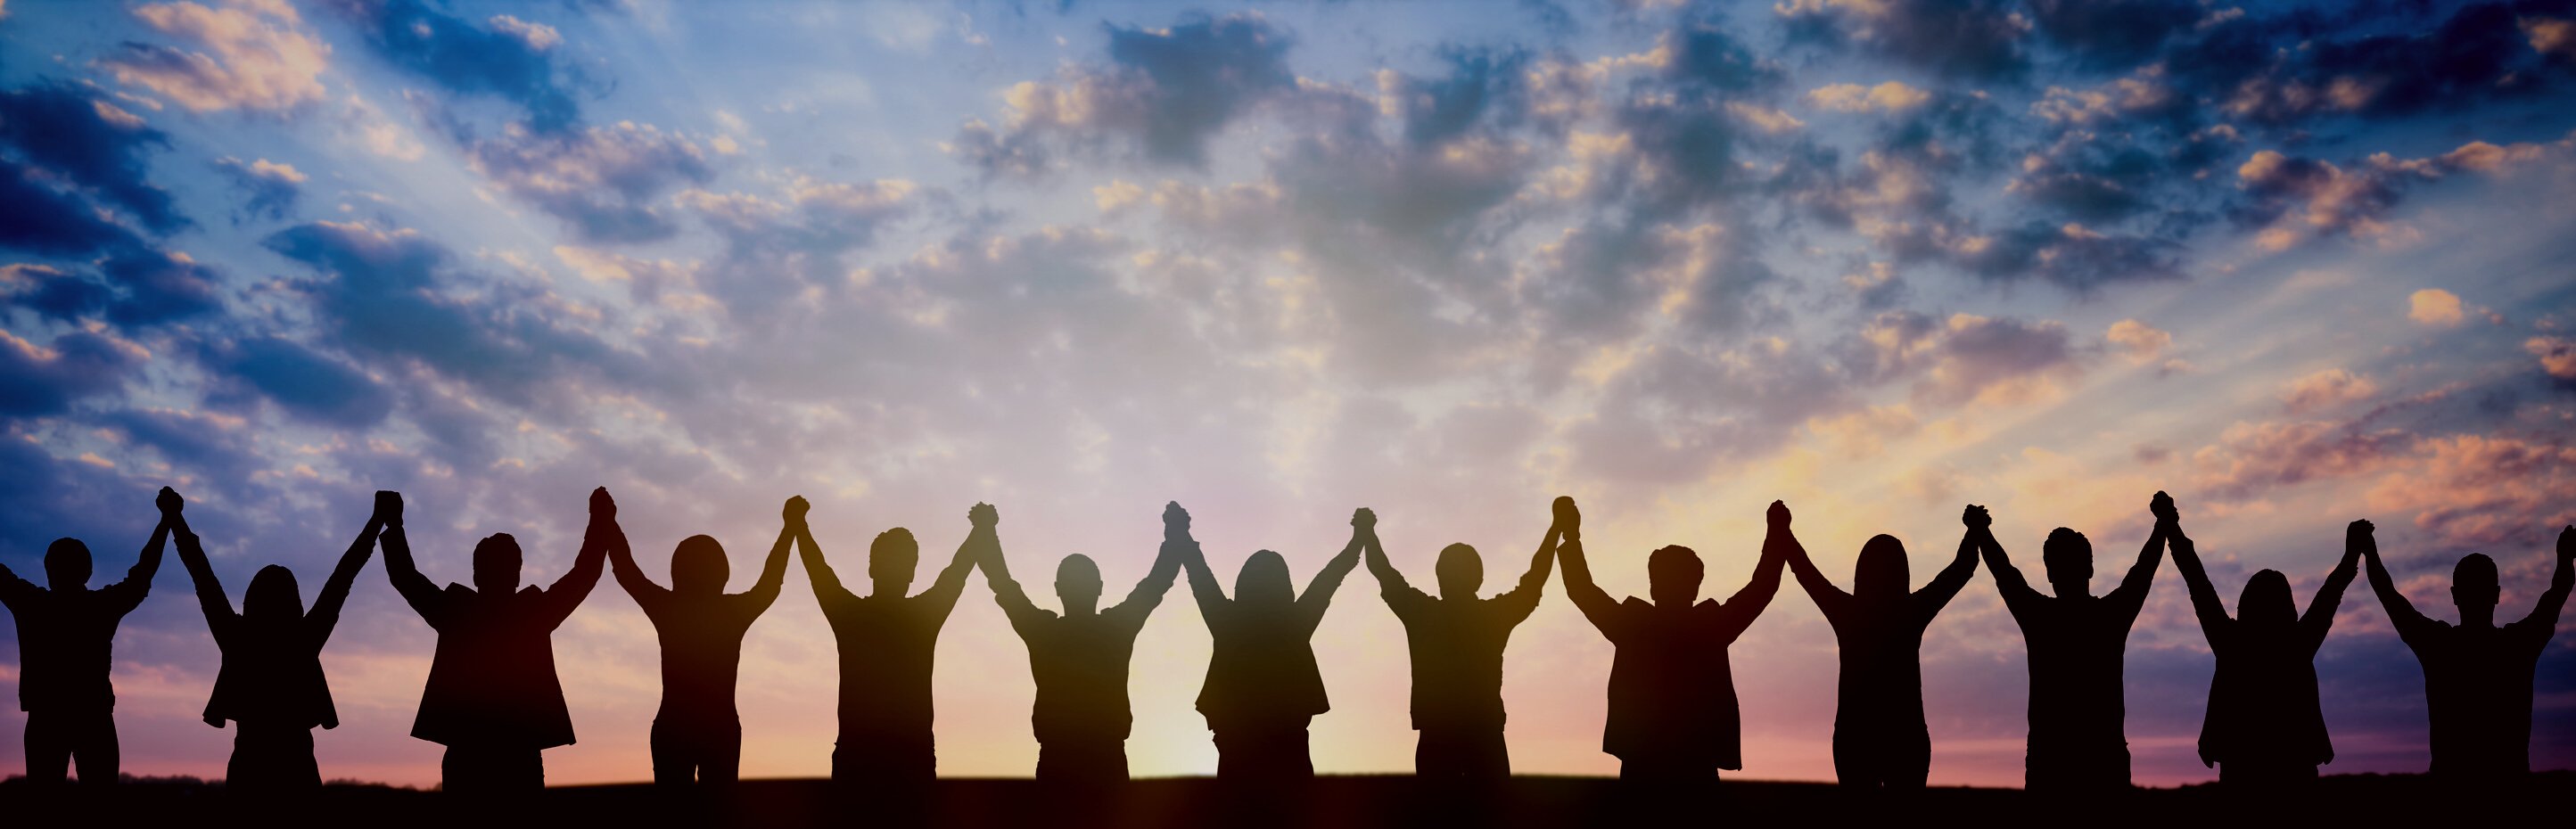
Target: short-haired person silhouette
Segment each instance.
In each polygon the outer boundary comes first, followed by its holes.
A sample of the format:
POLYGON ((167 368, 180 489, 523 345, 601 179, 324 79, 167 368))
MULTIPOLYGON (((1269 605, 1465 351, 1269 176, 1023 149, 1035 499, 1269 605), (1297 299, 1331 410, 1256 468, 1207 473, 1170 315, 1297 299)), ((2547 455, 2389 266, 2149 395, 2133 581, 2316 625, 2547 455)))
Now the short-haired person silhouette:
POLYGON ((663 696, 651 729, 650 744, 655 784, 682 787, 695 781, 719 788, 737 781, 742 732, 735 698, 743 640, 751 624, 774 603, 780 593, 790 549, 807 512, 807 501, 797 496, 784 503, 782 528, 753 585, 741 594, 724 594, 730 565, 719 542, 704 534, 684 538, 672 553, 669 589, 654 584, 637 565, 623 531, 612 523, 609 557, 614 577, 653 623, 660 648, 663 696))
POLYGON ((1416 755, 1417 778, 1450 781, 1498 782, 1511 774, 1505 734, 1506 712, 1501 696, 1503 654, 1513 629, 1533 612, 1540 599, 1563 528, 1552 523, 1515 588, 1488 599, 1475 595, 1483 580, 1483 565, 1475 548, 1460 542, 1441 549, 1434 568, 1440 595, 1437 599, 1411 586, 1389 561, 1373 531, 1365 549, 1365 563, 1380 583, 1383 600, 1406 628, 1412 675, 1410 710, 1413 727, 1419 732, 1416 755))
POLYGON ((1713 781, 1719 769, 1741 769, 1741 718, 1727 650, 1765 609, 1779 588, 1782 566, 1797 543, 1790 531, 1791 513, 1777 500, 1767 508, 1765 538, 1751 579, 1724 603, 1699 598, 1705 567, 1695 550, 1676 545, 1655 549, 1646 559, 1652 603, 1632 597, 1617 603, 1593 581, 1581 541, 1579 512, 1572 498, 1560 497, 1554 501, 1555 530, 1563 535, 1556 549, 1570 600, 1616 649, 1610 677, 1602 750, 1621 759, 1622 780, 1658 785, 1713 781))
POLYGON ((521 585, 522 552, 514 537, 501 532, 479 540, 472 554, 473 587, 451 583, 442 591, 418 570, 407 542, 399 501, 384 518, 381 542, 391 585, 439 636, 411 736, 447 746, 442 758, 442 787, 448 792, 483 794, 536 792, 544 787, 542 749, 572 744, 575 737, 552 654, 551 635, 581 603, 600 577, 609 543, 616 534, 614 501, 603 486, 590 493, 588 526, 572 568, 544 589, 521 585))
POLYGON ((1189 534, 1186 512, 1176 528, 1167 523, 1167 533, 1182 546, 1182 564, 1213 641, 1209 666, 1196 705, 1205 718, 1219 752, 1218 777, 1222 780, 1270 781, 1310 779, 1313 774, 1307 729, 1313 717, 1331 709, 1310 640, 1336 591, 1358 560, 1375 523, 1374 513, 1364 507, 1352 513, 1352 535, 1345 548, 1317 572, 1302 596, 1296 594, 1285 558, 1270 550, 1255 551, 1239 570, 1235 594, 1229 599, 1189 534))
POLYGON ((2198 751, 2205 765, 2218 767, 2223 785, 2241 791, 2276 789, 2316 778, 2318 765, 2332 762, 2333 750, 2322 713, 2313 658, 2329 631, 2344 592, 2356 574, 2362 539, 2368 538, 2370 523, 2358 520, 2348 527, 2346 553, 2319 588, 2303 615, 2298 611, 2288 578, 2277 570, 2264 569, 2253 574, 2242 591, 2235 615, 2231 617, 2197 556, 2194 542, 2180 529, 2178 511, 2169 498, 2159 497, 2152 505, 2216 661, 2198 751))
POLYGON ((113 717, 114 695, 110 677, 112 643, 118 623, 145 599, 161 561, 172 524, 185 504, 173 490, 164 486, 155 499, 161 516, 125 580, 94 591, 86 587, 94 569, 89 549, 78 539, 60 538, 48 545, 43 561, 48 586, 39 589, 0 564, 0 602, 13 614, 20 646, 19 705, 26 714, 24 741, 26 777, 35 784, 59 784, 65 780, 67 768, 76 760, 83 784, 108 785, 118 781, 120 753, 113 717))
POLYGON ((1853 588, 1848 594, 1834 585, 1796 544, 1791 544, 1790 569, 1836 633, 1839 657, 1836 713, 1832 744, 1835 771, 1841 785, 1866 789, 1920 790, 1928 778, 1930 743, 1923 701, 1920 655, 1922 638, 1929 624, 1970 579, 1977 565, 1978 534, 1989 521, 1983 507, 1970 505, 1961 514, 1967 529, 1951 562, 1921 589, 1909 592, 1910 566, 1902 541, 1882 533, 1867 540, 1856 558, 1853 588))
POLYGON ((235 746, 227 767, 226 788, 237 791, 311 790, 321 785, 311 728, 332 729, 339 724, 319 655, 335 627, 352 584, 374 550, 388 508, 399 511, 399 495, 380 491, 368 522, 344 553, 307 612, 293 573, 282 565, 268 565, 255 572, 237 614, 195 535, 177 512, 169 519, 180 559, 191 578, 208 627, 222 654, 222 663, 202 719, 219 729, 228 721, 237 724, 235 746))
POLYGON ((908 594, 918 569, 919 547, 910 530, 899 527, 879 533, 870 544, 867 570, 872 587, 869 596, 857 596, 844 587, 815 541, 808 522, 795 522, 799 556, 837 645, 839 672, 837 708, 838 729, 832 759, 833 781, 901 793, 935 779, 936 764, 932 684, 935 647, 940 631, 960 596, 980 542, 970 534, 928 589, 917 595, 908 594))
POLYGON ((2043 548, 2043 562, 2054 596, 2036 592, 2014 567, 1984 521, 1969 524, 2005 603, 2026 638, 2029 682, 2025 789, 2033 792, 2076 793, 2127 789, 2130 784, 2130 756, 2125 742, 2124 657, 2126 639, 2148 593, 2163 552, 2165 525, 2160 520, 2118 588, 2101 597, 2090 595, 2094 553, 2087 538, 2062 526, 2049 533, 2043 548))
POLYGON ((2565 528, 2556 540, 2556 564, 2550 586, 2522 620, 2499 626, 2493 621, 2500 597, 2500 575, 2493 559, 2483 554, 2467 554, 2455 567, 2450 592, 2461 619, 2457 625, 2425 617, 2400 593, 2383 564, 2367 527, 2359 539, 2371 584, 2399 636, 2416 654, 2424 674, 2430 734, 2431 774, 2454 784, 2488 784, 2516 780, 2528 774, 2534 678, 2538 659, 2553 636, 2561 610, 2576 582, 2576 525, 2565 528))
POLYGON ((1124 745, 1133 724, 1128 694, 1129 670, 1135 639, 1178 575, 1188 516, 1176 503, 1166 504, 1164 541, 1149 572, 1117 606, 1095 611, 1104 586, 1094 561, 1080 554, 1065 556, 1056 572, 1055 589, 1065 609, 1061 614, 1036 607, 1010 575, 997 535, 998 512, 992 506, 978 503, 968 515, 985 545, 980 559, 996 601, 1027 648, 1035 687, 1031 725, 1040 750, 1035 776, 1040 782, 1087 785, 1124 781, 1129 777, 1124 745))

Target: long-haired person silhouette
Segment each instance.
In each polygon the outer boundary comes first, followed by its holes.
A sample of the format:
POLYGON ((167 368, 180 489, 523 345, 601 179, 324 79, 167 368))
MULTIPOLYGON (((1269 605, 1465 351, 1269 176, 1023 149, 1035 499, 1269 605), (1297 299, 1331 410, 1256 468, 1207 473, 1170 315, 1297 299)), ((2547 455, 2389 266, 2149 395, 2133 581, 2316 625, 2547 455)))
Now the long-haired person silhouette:
POLYGON ((992 506, 978 503, 969 514, 984 545, 980 559, 996 601, 1028 649, 1035 690, 1031 722, 1040 750, 1035 777, 1042 782, 1087 785, 1127 780, 1128 772, 1124 743, 1133 725, 1127 686, 1135 637, 1176 579, 1189 516, 1174 502, 1164 511, 1165 539, 1149 572, 1116 607, 1096 610, 1104 584, 1093 560, 1077 553, 1063 558, 1054 584, 1065 611, 1061 614, 1036 607, 1010 575, 997 534, 998 513, 992 506))
POLYGON ((908 595, 918 567, 919 547, 910 530, 899 527, 878 534, 870 545, 867 569, 873 592, 863 598, 846 589, 824 557, 807 522, 799 520, 795 526, 799 556, 837 644, 839 673, 837 709, 838 731, 832 757, 832 779, 839 783, 910 796, 935 777, 933 658, 939 633, 961 594, 980 541, 970 534, 929 588, 918 595, 908 595))
POLYGON ((1966 529, 1953 560, 1921 589, 1910 592, 1910 566, 1903 543, 1891 535, 1879 534, 1866 541, 1856 560, 1853 588, 1848 594, 1834 585, 1794 543, 1788 565, 1836 633, 1839 657, 1836 712, 1832 742, 1835 771, 1841 785, 1866 789, 1921 790, 1929 775, 1930 743, 1923 701, 1920 656, 1922 637, 1931 622, 1972 576, 1977 565, 1978 535, 1991 522, 1983 506, 1969 505, 1961 516, 1966 529))
POLYGON ((1177 526, 1166 521, 1167 541, 1180 544, 1181 562, 1212 638, 1211 660, 1196 706, 1205 718, 1219 752, 1218 778, 1230 780, 1270 781, 1307 779, 1313 776, 1307 729, 1313 717, 1331 709, 1310 640, 1337 589, 1357 563, 1376 522, 1373 512, 1365 508, 1353 511, 1351 541, 1314 576, 1302 596, 1296 594, 1285 558, 1269 549, 1252 553, 1239 572, 1234 597, 1226 596, 1189 531, 1185 512, 1177 526))
POLYGON ((1555 531, 1563 534, 1556 548, 1570 600, 1615 648, 1601 750, 1622 759, 1621 779, 1653 785, 1714 781, 1719 769, 1741 769, 1741 718, 1727 651, 1776 595, 1783 563, 1797 543, 1790 529, 1791 512, 1777 500, 1767 509, 1766 534, 1752 579, 1724 602, 1699 599, 1705 566, 1692 548, 1675 545, 1656 549, 1646 559, 1652 603, 1631 596, 1617 603, 1593 581, 1581 541, 1579 509, 1570 497, 1558 497, 1553 504, 1555 531))
POLYGON ((155 500, 161 517, 124 581, 94 591, 86 587, 94 569, 89 549, 78 539, 60 538, 49 544, 43 562, 48 585, 40 589, 0 564, 0 603, 11 611, 20 643, 19 704, 26 716, 24 746, 27 779, 40 785, 63 783, 69 765, 77 761, 79 781, 92 785, 114 784, 119 778, 119 746, 113 718, 114 696, 110 675, 112 644, 118 624, 146 598, 163 555, 171 525, 182 513, 184 502, 172 489, 163 486, 155 500))
POLYGON ((2371 585, 2398 634, 2417 656, 2424 675, 2430 728, 2431 774, 2458 784, 2496 783, 2528 775, 2533 686, 2538 659, 2553 636, 2561 610, 2576 582, 2576 525, 2565 528, 2556 541, 2556 564, 2551 583, 2526 618, 2499 627, 2493 620, 2500 598, 2500 575, 2493 559, 2483 554, 2466 555, 2456 564, 2450 591, 2461 620, 2457 625, 2425 617, 2400 593, 2381 560, 2367 525, 2359 538, 2371 585))
POLYGON ((2369 537, 2370 523, 2356 520, 2348 529, 2345 554, 2314 595, 2304 614, 2299 613, 2288 579, 2278 571, 2267 569, 2255 572, 2241 592, 2236 614, 2231 618, 2197 555, 2194 543, 2180 528, 2178 511, 2167 497, 2152 504, 2216 662, 2198 748, 2203 764, 2218 767, 2222 783, 2235 791, 2275 789, 2316 778, 2318 765, 2332 762, 2333 751, 2322 713, 2313 658, 2328 634, 2342 596, 2356 574, 2363 541, 2369 537))
POLYGON ((735 698, 743 638, 751 624, 776 601, 781 589, 790 548, 801 529, 809 505, 802 497, 792 497, 783 506, 781 530, 754 584, 742 594, 723 594, 730 566, 722 546, 709 535, 693 535, 681 541, 672 555, 670 589, 654 584, 636 564, 622 529, 615 532, 608 552, 615 579, 652 621, 660 647, 663 696, 652 726, 650 740, 654 781, 661 786, 685 786, 694 782, 720 787, 737 781, 742 733, 735 698))
MULTIPOLYGON (((1981 520, 1969 525, 2006 605, 2026 637, 2029 681, 2025 788, 2033 792, 2074 793, 2127 789, 2130 782, 2130 756, 2126 746, 2123 678, 2125 642, 2151 586, 2164 547, 2166 524, 2160 520, 2119 587, 2103 597, 2090 595, 2094 556, 2088 539, 2065 526, 2052 530, 2043 547, 2043 562, 2054 597, 2032 589, 1981 520)), ((2160 491, 2155 502, 2170 500, 2160 491)))
POLYGON ((603 486, 590 493, 588 526, 574 565, 548 588, 521 587, 522 553, 514 537, 502 532, 482 539, 472 552, 473 587, 451 583, 442 591, 417 569, 405 535, 399 495, 378 507, 384 524, 380 539, 391 584, 439 637, 411 736, 447 746, 442 759, 442 787, 448 791, 478 794, 530 792, 544 788, 542 749, 572 744, 575 737, 552 654, 551 634, 578 607, 600 577, 608 548, 617 535, 614 501, 603 486))
POLYGON ((1489 599, 1475 595, 1483 580, 1483 564, 1475 548, 1459 542, 1442 549, 1434 567, 1441 596, 1434 598, 1411 586, 1389 561, 1373 531, 1365 549, 1365 563, 1380 583, 1383 600, 1406 628, 1412 675, 1410 709, 1413 726, 1419 733, 1416 755, 1417 777, 1440 780, 1495 781, 1511 775, 1505 734, 1506 712, 1501 696, 1503 654, 1513 628, 1535 611, 1564 528, 1552 523, 1516 587, 1489 599))
POLYGON ((202 719, 220 729, 229 720, 237 725, 234 751, 227 766, 226 787, 235 790, 310 790, 321 785, 311 728, 335 729, 339 722, 319 657, 338 620, 353 583, 374 550, 389 506, 399 512, 399 494, 379 491, 369 520, 338 562, 309 611, 304 607, 294 574, 282 565, 268 565, 255 572, 237 614, 201 547, 200 540, 176 511, 169 520, 180 560, 191 577, 208 627, 222 654, 222 663, 202 719))

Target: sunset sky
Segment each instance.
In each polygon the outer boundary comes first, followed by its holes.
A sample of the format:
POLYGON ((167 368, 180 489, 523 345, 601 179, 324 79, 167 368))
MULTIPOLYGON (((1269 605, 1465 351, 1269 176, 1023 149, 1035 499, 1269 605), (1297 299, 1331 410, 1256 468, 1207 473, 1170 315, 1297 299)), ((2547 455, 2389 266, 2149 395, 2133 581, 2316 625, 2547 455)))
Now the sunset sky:
MULTIPOLYGON (((1696 547, 1721 598, 1751 573, 1768 501, 1784 499, 1818 564, 1846 586, 1861 542, 1882 531, 1906 542, 1919 584, 1956 550, 1962 504, 1989 505, 1999 538, 2034 582, 2050 527, 2087 532, 2106 591, 2149 532, 2148 497, 2170 490, 2228 602, 2258 568, 2286 571, 2304 603, 2339 555, 2345 522, 2366 517, 2415 605, 2447 620, 2452 562, 2485 551, 2503 566, 2503 619, 2528 613, 2576 496, 2576 3, 1787 0, 1690 6, 1656 0, 1285 4, 486 2, 217 0, 117 3, 4 1, 0 36, 0 562, 34 580, 49 540, 84 538, 112 582, 153 527, 152 491, 175 486, 235 596, 261 564, 293 566, 310 597, 383 488, 405 493, 412 544, 433 581, 467 581, 473 539, 515 532, 541 585, 570 565, 592 486, 611 488, 644 567, 661 580, 679 538, 714 534, 748 586, 789 495, 808 496, 824 551, 856 588, 870 536, 903 525, 922 538, 925 586, 987 500, 1034 599, 1063 554, 1094 556, 1116 596, 1148 569, 1165 500, 1182 502, 1223 581, 1256 549, 1280 550, 1301 582, 1344 543, 1353 507, 1374 507, 1394 562, 1426 586, 1437 549, 1464 540, 1484 552, 1489 593, 1517 577, 1561 493, 1581 501, 1594 571, 1613 595, 1645 594, 1645 552, 1668 543, 1696 547)), ((344 724, 315 736, 324 776, 433 785, 441 747, 407 737, 435 637, 389 586, 371 561, 323 658, 344 724)), ((1981 571, 1924 639, 1933 784, 2019 785, 2025 729, 2024 642, 1981 571)), ((175 556, 116 638, 117 719, 128 773, 221 776, 233 734, 199 722, 219 658, 175 556)), ((650 623, 606 578, 554 639, 579 744, 545 752, 550 783, 643 781, 659 679, 650 623)), ((1831 780, 1834 637, 1793 583, 1732 650, 1749 778, 1831 780)), ((746 776, 823 776, 832 746, 836 651, 799 566, 749 635, 740 690, 746 776)), ((1525 773, 1613 774, 1599 746, 1611 649, 1551 584, 1506 656, 1511 759, 1525 773)), ((1024 776, 1034 767, 1029 662, 977 575, 941 638, 936 683, 941 774, 1024 776)), ((1404 635, 1364 570, 1353 574, 1314 640, 1334 708, 1312 726, 1320 772, 1409 771, 1404 635)), ((2422 675, 2366 585, 2353 586, 2317 663, 2337 774, 2425 769, 2422 675)), ((2128 642, 2126 726, 2140 784, 2214 780, 2194 752, 2213 660, 2169 563, 2128 642)), ((1182 584, 1136 645, 1130 763, 1138 776, 1212 773, 1217 754, 1193 708, 1210 639, 1182 584)), ((2533 765, 2576 768, 2576 614, 2539 663, 2533 765)), ((23 771, 22 713, 0 709, 0 775, 23 771)), ((16 696, 18 643, 0 637, 0 698, 16 696)))

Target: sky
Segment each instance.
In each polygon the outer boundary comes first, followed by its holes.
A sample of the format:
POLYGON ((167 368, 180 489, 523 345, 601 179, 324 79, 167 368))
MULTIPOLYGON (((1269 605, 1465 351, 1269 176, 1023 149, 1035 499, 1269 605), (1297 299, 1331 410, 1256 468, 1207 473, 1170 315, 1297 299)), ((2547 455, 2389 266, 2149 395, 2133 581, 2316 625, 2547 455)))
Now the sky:
MULTIPOLYGON (((1034 596, 1061 555, 1092 555, 1117 596, 1150 566, 1165 501, 1183 503, 1222 582, 1256 549, 1280 550, 1301 582, 1344 544, 1352 508, 1373 507, 1392 560, 1420 585, 1448 542, 1482 550, 1489 591, 1507 588, 1545 532, 1552 496, 1579 499, 1594 573, 1612 595, 1645 594, 1645 553, 1683 543, 1707 560, 1706 596, 1729 596, 1752 573, 1767 503, 1786 500, 1806 549, 1841 584, 1870 535, 1903 539, 1919 583, 1949 559, 1971 502, 2033 581, 2051 527, 2086 532, 2106 591, 2150 529, 2149 496, 2168 490, 2229 603, 2255 570, 2285 571, 2304 603, 2340 555, 2345 523, 2365 517, 2414 605, 2448 620, 2451 565, 2473 551, 2500 562, 2506 620, 2529 612, 2576 500, 2576 4, 2178 0, 1382 3, 1203 5, 195 0, 121 3, 3 1, 0 30, 0 564, 34 578, 54 537, 85 539, 111 582, 156 523, 152 492, 171 485, 235 596, 259 565, 285 563, 313 590, 386 488, 404 493, 413 548, 434 582, 467 581, 474 539, 514 532, 540 585, 570 566, 591 487, 608 486, 646 570, 661 580, 679 538, 712 533, 747 587, 790 495, 809 497, 818 542, 854 584, 875 533, 902 525, 922 539, 925 586, 985 500, 1034 596)), ((316 736, 324 776, 433 785, 441 747, 406 736, 435 642, 370 562, 323 657, 344 724, 316 736)), ((2025 732, 2024 642, 1982 571, 1926 633, 1922 654, 1934 784, 2018 785, 2025 732)), ((232 735, 198 721, 220 659, 175 559, 115 637, 117 719, 128 773, 221 776, 232 735)), ((553 640, 579 743, 545 752, 551 783, 646 780, 658 656, 649 621, 606 579, 553 640)), ((1831 780, 1834 637, 1793 583, 1729 652, 1742 705, 1746 778, 1831 780)), ((1508 745, 1521 773, 1614 774, 1599 746, 1611 649, 1552 584, 1507 651, 1508 745)), ((740 688, 746 776, 827 774, 837 654, 799 566, 747 636, 740 688)), ((2364 583, 2354 585, 2316 662, 2338 773, 2421 771, 2428 762, 2420 670, 2364 583)), ((1033 769, 1028 660, 977 576, 942 634, 935 680, 941 774, 1020 777, 1033 769)), ((1311 728, 1320 772, 1409 771, 1403 630, 1358 571, 1314 638, 1333 708, 1311 728)), ((2214 780, 2194 752, 2213 660, 2169 563, 2127 643, 2127 734, 2140 784, 2214 780)), ((1217 755, 1193 707, 1210 640, 1182 584, 1136 642, 1130 765, 1139 776, 1212 773, 1217 755)), ((2538 663, 2533 765, 2576 768, 2576 635, 2559 635, 2538 663)), ((0 775, 23 771, 21 712, 0 709, 0 775)), ((0 695, 15 696, 18 643, 0 638, 0 695)))

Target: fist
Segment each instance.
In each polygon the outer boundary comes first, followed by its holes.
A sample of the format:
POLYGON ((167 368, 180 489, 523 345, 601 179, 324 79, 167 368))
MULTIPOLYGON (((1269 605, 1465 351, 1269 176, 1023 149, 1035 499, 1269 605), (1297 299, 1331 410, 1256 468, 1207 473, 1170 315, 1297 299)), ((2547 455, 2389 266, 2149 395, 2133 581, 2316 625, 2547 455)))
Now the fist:
POLYGON ((1579 527, 1581 518, 1575 501, 1570 496, 1558 496, 1552 503, 1553 520, 1559 528, 1570 531, 1579 527))
POLYGON ((616 506, 613 499, 605 487, 598 487, 590 494, 589 507, 590 513, 595 520, 615 520, 616 506))
POLYGON ((375 514, 378 519, 389 524, 399 524, 402 518, 403 502, 400 493, 396 491, 380 490, 375 494, 375 514))
POLYGON ((1766 517, 1769 524, 1774 527, 1784 527, 1789 525, 1792 519, 1791 512, 1784 502, 1776 500, 1769 506, 1766 517))
POLYGON ((2576 560, 2576 525, 2571 525, 2564 528, 2557 540, 2556 550, 2561 560, 2576 560))
POLYGON ((972 525, 976 527, 992 527, 998 524, 998 509, 987 503, 979 502, 970 508, 968 516, 972 525))
MULTIPOLYGON (((2371 521, 2365 520, 2356 520, 2348 523, 2347 532, 2348 538, 2371 538, 2376 528, 2371 521)), ((2565 544, 2565 536, 2562 534, 2562 544, 2565 544)))
POLYGON ((1186 533, 1190 525, 1190 517, 1187 511, 1176 502, 1168 502, 1161 516, 1168 536, 1186 533))
POLYGON ((1988 511, 1984 506, 1971 504, 1964 508, 1962 516, 1963 524, 1971 529, 1988 529, 1991 524, 1991 517, 1988 511))
POLYGON ((157 508, 166 515, 176 515, 184 509, 184 499, 171 488, 165 486, 160 489, 155 500, 157 508))
POLYGON ((785 522, 792 525, 802 525, 810 508, 809 502, 800 495, 791 497, 785 501, 782 510, 782 517, 785 522))
POLYGON ((1350 523, 1355 528, 1362 531, 1373 531, 1377 518, 1372 510, 1368 508, 1359 508, 1354 510, 1350 523))
POLYGON ((2178 511, 2172 498, 2166 492, 2158 491, 2151 500, 2150 511, 2158 520, 2169 523, 2178 521, 2178 511))

